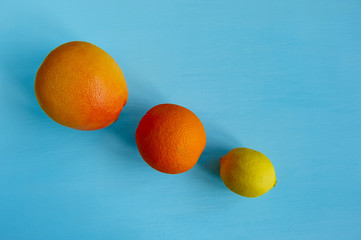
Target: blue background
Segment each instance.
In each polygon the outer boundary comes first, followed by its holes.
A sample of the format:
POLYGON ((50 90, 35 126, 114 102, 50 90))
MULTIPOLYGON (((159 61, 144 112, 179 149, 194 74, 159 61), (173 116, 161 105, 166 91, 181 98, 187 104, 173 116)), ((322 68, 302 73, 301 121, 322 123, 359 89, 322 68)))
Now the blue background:
POLYGON ((109 239, 361 239, 361 140, 361 2, 357 0, 241 1, 170 0, 156 1, 53 1, 37 0, 9 1, 1 0, 0 5, 0 240, 25 239, 109 239), (124 71, 130 93, 128 103, 115 124, 99 131, 85 132, 70 129, 59 125, 46 116, 37 103, 33 89, 36 71, 48 53, 58 45, 73 40, 90 41, 111 54, 124 71), (203 122, 207 133, 207 146, 197 165, 187 173, 176 175, 166 175, 153 170, 141 158, 135 145, 134 134, 139 120, 151 106, 166 102, 179 104, 194 111, 203 122), (224 186, 219 176, 219 158, 234 147, 248 147, 261 151, 269 157, 275 166, 278 185, 265 195, 255 199, 244 198, 233 193, 224 186))

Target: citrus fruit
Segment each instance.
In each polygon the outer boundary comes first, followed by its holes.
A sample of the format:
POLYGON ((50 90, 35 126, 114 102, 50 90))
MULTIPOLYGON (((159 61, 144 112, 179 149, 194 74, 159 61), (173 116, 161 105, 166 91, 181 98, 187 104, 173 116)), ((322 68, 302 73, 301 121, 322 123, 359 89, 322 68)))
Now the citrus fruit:
POLYGON ((40 106, 48 116, 58 123, 71 128, 82 130, 94 130, 103 128, 108 126, 118 119, 120 113, 128 98, 127 86, 121 69, 112 57, 102 49, 90 43, 86 42, 75 41, 66 43, 54 49, 45 59, 38 70, 35 80, 35 94, 40 106))
POLYGON ((227 153, 220 161, 220 175, 225 185, 232 191, 245 197, 257 197, 264 194, 274 187, 277 183, 274 168, 270 160, 263 154, 254 150, 246 148, 236 148, 227 153))
POLYGON ((181 106, 173 104, 161 104, 152 108, 144 115, 139 124, 136 131, 136 142, 140 153, 142 157, 150 166, 159 171, 164 173, 175 174, 187 171, 195 165, 206 145, 206 136, 204 128, 198 117, 191 111, 181 106))

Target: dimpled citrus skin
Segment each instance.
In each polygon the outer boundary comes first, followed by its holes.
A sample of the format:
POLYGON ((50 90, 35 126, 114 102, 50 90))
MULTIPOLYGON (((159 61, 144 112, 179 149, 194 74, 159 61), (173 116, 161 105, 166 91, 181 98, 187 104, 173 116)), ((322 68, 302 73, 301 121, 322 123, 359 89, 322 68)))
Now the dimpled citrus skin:
POLYGON ((71 128, 82 130, 94 130, 106 127, 118 119, 120 113, 128 98, 127 86, 121 69, 112 57, 99 47, 87 42, 74 41, 66 43, 56 48, 47 56, 37 72, 35 80, 35 93, 38 101, 41 107, 48 116, 58 123, 71 128))
POLYGON ((187 171, 195 165, 206 145, 206 136, 204 128, 200 120, 194 113, 187 109, 178 105, 172 104, 160 104, 150 109, 141 120, 136 131, 136 142, 140 153, 143 158, 150 166, 159 171, 164 173, 175 174, 187 171))
POLYGON ((232 150, 223 157, 221 159, 220 163, 221 167, 220 172, 221 177, 225 185, 234 192, 245 197, 257 197, 264 194, 274 187, 277 183, 274 168, 270 160, 263 154, 254 150, 246 148, 237 148, 232 150))

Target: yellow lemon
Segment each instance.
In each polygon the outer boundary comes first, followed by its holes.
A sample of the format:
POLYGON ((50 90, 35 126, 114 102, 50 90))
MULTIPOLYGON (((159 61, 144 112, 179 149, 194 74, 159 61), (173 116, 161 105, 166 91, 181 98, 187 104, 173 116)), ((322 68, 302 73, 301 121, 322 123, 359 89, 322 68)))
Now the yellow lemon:
POLYGON ((221 168, 220 169, 220 175, 225 185, 232 191, 245 197, 257 197, 263 195, 275 186, 277 182, 274 168, 270 160, 262 153, 248 148, 235 148, 222 157, 220 161, 221 168))

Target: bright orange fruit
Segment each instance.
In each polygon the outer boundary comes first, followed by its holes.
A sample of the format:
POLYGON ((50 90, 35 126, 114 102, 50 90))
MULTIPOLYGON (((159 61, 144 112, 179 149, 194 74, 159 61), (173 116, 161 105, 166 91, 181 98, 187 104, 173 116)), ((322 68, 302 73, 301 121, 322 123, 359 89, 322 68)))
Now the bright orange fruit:
POLYGON ((108 126, 117 120, 120 113, 128 98, 128 92, 126 82, 121 69, 112 57, 102 49, 90 43, 86 42, 75 41, 66 43, 56 48, 47 56, 37 72, 35 80, 35 93, 38 101, 41 107, 47 115, 55 121, 65 126, 81 130, 94 130, 103 128, 108 126))
POLYGON ((175 174, 187 171, 195 165, 206 145, 206 136, 204 128, 198 117, 191 111, 181 106, 173 104, 160 104, 150 109, 141 120, 136 131, 136 142, 140 153, 143 158, 150 166, 159 171, 164 173, 175 174))

